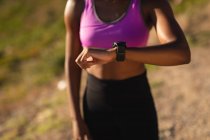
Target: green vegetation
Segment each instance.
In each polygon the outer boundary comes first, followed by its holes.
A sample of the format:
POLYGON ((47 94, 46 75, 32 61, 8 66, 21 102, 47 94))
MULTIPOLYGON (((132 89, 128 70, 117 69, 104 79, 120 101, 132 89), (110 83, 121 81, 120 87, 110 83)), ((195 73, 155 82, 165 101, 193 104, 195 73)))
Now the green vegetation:
POLYGON ((18 1, 10 1, 1 1, 0 26, 0 35, 1 39, 0 46, 0 63, 1 67, 0 72, 0 86, 2 87, 7 85, 16 83, 21 80, 23 82, 27 81, 27 85, 30 80, 31 85, 35 86, 45 84, 53 79, 63 73, 64 51, 64 37, 65 33, 63 21, 63 12, 65 4, 64 2, 52 2, 48 0, 40 1, 28 1, 24 0, 18 1))
POLYGON ((185 34, 189 43, 191 47, 204 47, 208 46, 209 42, 208 39, 210 35, 209 20, 209 6, 210 8, 209 1, 207 0, 182 0, 182 3, 178 5, 173 5, 173 9, 176 15, 176 16, 180 16, 180 15, 185 18, 185 34))
POLYGON ((190 10, 190 11, 197 7, 197 5, 202 5, 207 3, 209 1, 207 0, 182 0, 181 4, 177 5, 173 5, 174 12, 177 14, 180 14, 188 10, 190 10))
MULTIPOLYGON (((0 0, 0 39, 0 93, 0 121, 1 125, 0 132, 0 140, 26 140, 38 138, 49 133, 63 131, 64 134, 69 128, 69 123, 62 113, 60 115, 58 109, 66 105, 66 96, 61 92, 57 91, 54 83, 55 79, 59 79, 63 75, 64 71, 65 32, 63 20, 63 13, 66 1, 34 0, 21 0, 17 1, 11 0, 0 0), (44 97, 39 97, 45 95, 40 91, 49 89, 48 94, 44 97), (21 112, 17 106, 15 106, 21 104, 23 109, 21 112), (23 103, 30 99, 29 103, 23 103), (51 90, 52 84, 54 85, 51 90)), ((194 8, 196 5, 203 6, 208 0, 184 0, 181 5, 172 6, 176 14, 191 13, 195 13, 198 8, 194 8)), ((203 30, 199 33, 195 32, 195 29, 187 28, 186 33, 189 43, 194 45, 199 44, 204 46, 210 35, 210 30, 203 30)), ((157 88, 165 83, 158 82, 152 84, 153 88, 157 88)), ((156 70, 158 67, 151 65, 145 65, 150 70, 156 70)), ((194 23, 193 17, 189 18, 193 25, 194 28, 198 23, 194 23)))
MULTIPOLYGON (((33 124, 33 116, 23 115, 24 111, 20 114, 16 114, 13 116, 7 116, 7 113, 14 111, 15 114, 14 107, 19 104, 24 104, 25 100, 33 93, 39 93, 41 89, 63 74, 65 42, 65 32, 63 20, 63 13, 66 1, 55 1, 45 0, 39 1, 33 0, 29 1, 25 0, 16 1, 10 0, 0 0, 0 39, 1 37, 0 46, 0 66, 1 64, 0 73, 0 113, 5 115, 0 116, 0 122, 2 119, 6 121, 1 122, 2 129, 0 131, 0 139, 4 140, 35 139, 35 135, 40 136, 53 130, 61 130, 61 127, 67 126, 66 120, 54 114, 49 115, 45 120, 45 122, 33 124), (27 132, 27 135, 22 135, 27 132), (28 125, 31 127, 26 127, 28 125)), ((64 96, 54 96, 57 98, 45 100, 41 106, 46 106, 54 109, 65 103, 64 100, 64 96)), ((39 111, 34 108, 31 108, 33 113, 39 111)))

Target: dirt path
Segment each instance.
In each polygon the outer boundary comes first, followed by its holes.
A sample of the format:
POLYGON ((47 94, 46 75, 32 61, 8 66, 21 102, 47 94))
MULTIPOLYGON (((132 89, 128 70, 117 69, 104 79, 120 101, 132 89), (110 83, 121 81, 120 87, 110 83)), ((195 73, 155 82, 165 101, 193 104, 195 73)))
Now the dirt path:
POLYGON ((158 67, 158 70, 148 72, 148 76, 150 80, 152 86, 153 94, 158 112, 158 114, 161 138, 165 140, 210 140, 210 68, 209 64, 210 58, 209 51, 210 53, 210 48, 205 47, 205 48, 199 47, 201 48, 192 48, 192 62, 188 65, 169 67, 158 67))
MULTIPOLYGON (((157 67, 157 70, 152 70, 148 71, 149 80, 152 86, 152 90, 158 113, 159 124, 161 140, 210 140, 210 75, 210 71, 208 63, 210 60, 210 48, 204 48, 201 47, 197 48, 192 48, 192 62, 188 65, 169 67, 157 67)), ((33 95, 21 106, 16 109, 11 111, 11 115, 5 117, 0 128, 0 139, 7 140, 15 138, 19 138, 25 140, 30 138, 33 139, 48 140, 46 139, 56 140, 60 139, 65 140, 69 140, 71 136, 67 105, 65 91, 58 91, 54 88, 47 87, 47 90, 33 95), (43 131, 44 130, 43 134, 38 134, 43 131), (54 125, 59 126, 57 129, 54 125), (32 101, 36 98, 36 102, 32 101)))

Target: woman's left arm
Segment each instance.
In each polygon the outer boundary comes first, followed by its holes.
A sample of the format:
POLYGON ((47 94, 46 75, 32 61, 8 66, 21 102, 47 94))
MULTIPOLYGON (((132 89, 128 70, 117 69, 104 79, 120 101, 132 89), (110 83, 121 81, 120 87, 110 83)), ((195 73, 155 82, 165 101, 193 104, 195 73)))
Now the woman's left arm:
POLYGON ((183 32, 179 25, 178 24, 175 18, 172 10, 167 0, 149 0, 150 3, 154 3, 149 7, 149 14, 151 18, 152 24, 155 27, 157 35, 159 39, 160 43, 160 45, 150 46, 151 47, 137 48, 127 48, 126 51, 126 59, 148 64, 160 65, 167 66, 185 64, 189 63, 191 59, 191 55, 189 47, 183 32))
MULTIPOLYGON (((166 66, 171 66, 175 65, 188 64, 191 60, 191 56, 190 49, 188 45, 187 41, 183 32, 176 20, 174 16, 173 12, 167 0, 147 0, 149 6, 149 10, 147 10, 151 19, 152 24, 156 30, 157 36, 159 39, 160 43, 159 45, 143 47, 130 47, 126 48, 125 59, 128 60, 135 61, 141 63, 157 65, 166 66)), ((105 64, 110 62, 115 61, 116 55, 116 49, 103 50, 91 49, 84 49, 77 59, 79 64, 83 68, 87 68, 97 64, 105 64), (88 58, 92 58, 87 62, 88 58)))

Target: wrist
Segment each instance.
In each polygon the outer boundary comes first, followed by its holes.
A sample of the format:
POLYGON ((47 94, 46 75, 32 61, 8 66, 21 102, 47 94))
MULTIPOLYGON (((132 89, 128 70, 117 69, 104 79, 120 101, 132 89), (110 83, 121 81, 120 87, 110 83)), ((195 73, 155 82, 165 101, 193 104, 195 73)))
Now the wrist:
POLYGON ((116 52, 117 48, 115 47, 107 50, 109 57, 111 61, 111 62, 116 60, 116 52))

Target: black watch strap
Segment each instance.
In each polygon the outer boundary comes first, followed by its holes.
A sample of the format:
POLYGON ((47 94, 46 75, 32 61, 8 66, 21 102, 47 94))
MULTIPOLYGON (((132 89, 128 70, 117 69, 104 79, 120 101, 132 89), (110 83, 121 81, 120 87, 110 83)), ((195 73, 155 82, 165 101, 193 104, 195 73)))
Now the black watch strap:
POLYGON ((124 61, 125 59, 125 54, 126 46, 126 42, 114 42, 113 45, 113 47, 117 47, 116 54, 116 61, 124 61))

